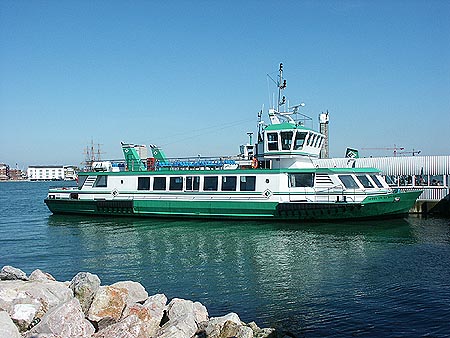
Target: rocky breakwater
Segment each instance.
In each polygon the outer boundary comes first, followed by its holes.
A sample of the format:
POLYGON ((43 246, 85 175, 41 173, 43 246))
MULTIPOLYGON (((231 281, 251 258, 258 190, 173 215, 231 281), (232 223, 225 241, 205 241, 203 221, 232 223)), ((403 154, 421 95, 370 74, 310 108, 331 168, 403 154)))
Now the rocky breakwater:
POLYGON ((35 270, 28 277, 22 270, 9 266, 4 266, 0 273, 0 337, 17 338, 72 338, 76 337, 109 338, 140 338, 157 337, 166 338, 170 337, 223 338, 227 337, 246 338, 281 337, 274 329, 261 329, 254 323, 244 324, 236 313, 230 313, 221 317, 209 317, 207 309, 201 303, 183 299, 175 298, 169 301, 163 293, 150 296, 141 284, 131 281, 118 282, 111 285, 102 285, 99 277, 88 272, 80 272, 69 282, 56 281, 51 275, 40 270, 35 270))

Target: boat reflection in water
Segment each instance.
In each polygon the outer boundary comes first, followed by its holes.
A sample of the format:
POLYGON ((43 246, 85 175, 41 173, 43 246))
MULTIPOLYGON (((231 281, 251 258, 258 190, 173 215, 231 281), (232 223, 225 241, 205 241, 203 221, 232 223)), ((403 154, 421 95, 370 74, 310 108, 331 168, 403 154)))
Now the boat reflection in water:
POLYGON ((344 223, 317 223, 301 225, 289 223, 242 221, 238 222, 167 220, 141 218, 69 217, 54 215, 48 221, 50 238, 67 238, 64 244, 54 241, 53 252, 63 258, 57 262, 62 270, 80 269, 98 274, 105 285, 120 280, 133 280, 141 282, 151 295, 160 291, 170 297, 180 297, 199 301, 206 305, 212 316, 225 314, 231 311, 237 312, 244 321, 256 320, 258 324, 280 328, 298 335, 317 336, 345 336, 363 332, 369 335, 402 335, 431 334, 437 336, 450 331, 439 324, 448 319, 449 302, 439 300, 450 300, 449 288, 445 288, 450 272, 447 262, 450 257, 450 228, 447 220, 427 220, 415 218, 344 223), (64 252, 71 254, 64 257, 64 252))

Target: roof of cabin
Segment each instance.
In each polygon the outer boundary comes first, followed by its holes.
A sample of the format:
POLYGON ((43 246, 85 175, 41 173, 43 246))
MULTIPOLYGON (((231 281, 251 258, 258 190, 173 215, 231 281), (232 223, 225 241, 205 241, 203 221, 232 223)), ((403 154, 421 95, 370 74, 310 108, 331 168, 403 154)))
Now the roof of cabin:
POLYGON ((296 129, 308 131, 313 130, 309 128, 307 128, 301 125, 297 125, 293 123, 287 122, 282 122, 284 123, 277 124, 273 124, 266 127, 265 130, 269 131, 282 130, 289 130, 296 129))

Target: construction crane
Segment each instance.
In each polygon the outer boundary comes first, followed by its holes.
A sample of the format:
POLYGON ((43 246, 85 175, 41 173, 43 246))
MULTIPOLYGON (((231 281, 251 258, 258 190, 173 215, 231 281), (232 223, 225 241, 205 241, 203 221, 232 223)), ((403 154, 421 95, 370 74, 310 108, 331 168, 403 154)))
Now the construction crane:
POLYGON ((363 150, 392 150, 393 152, 394 157, 396 157, 398 149, 399 150, 403 150, 406 148, 402 147, 397 147, 395 144, 394 147, 375 148, 360 148, 363 150))
POLYGON ((411 150, 413 151, 401 152, 398 154, 405 155, 413 155, 411 156, 419 155, 421 152, 421 150, 413 150, 415 149, 411 150))

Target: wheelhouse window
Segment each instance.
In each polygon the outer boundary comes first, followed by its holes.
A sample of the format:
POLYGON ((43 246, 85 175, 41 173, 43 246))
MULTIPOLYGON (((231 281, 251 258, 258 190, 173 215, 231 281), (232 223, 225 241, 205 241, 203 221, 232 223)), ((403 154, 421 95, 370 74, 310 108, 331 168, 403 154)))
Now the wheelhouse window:
POLYGON ((203 190, 206 191, 217 191, 218 187, 218 177, 216 176, 205 176, 204 179, 204 183, 203 190))
POLYGON ((241 176, 240 179, 240 191, 255 191, 256 181, 256 176, 241 176))
POLYGON ((326 138, 322 137, 321 137, 318 147, 322 147, 323 143, 324 143, 324 139, 326 138))
POLYGON ((307 133, 303 132, 297 132, 295 139, 294 146, 294 150, 301 150, 303 147, 307 133))
POLYGON ((200 182, 200 177, 198 176, 187 176, 186 179, 186 190, 189 191, 197 191, 199 190, 200 182))
POLYGON ((376 175, 370 175, 371 178, 378 188, 382 188, 383 186, 379 179, 376 175))
POLYGON ((365 188, 374 188, 373 184, 370 181, 366 175, 358 175, 356 176, 359 181, 363 186, 365 188))
POLYGON ((289 174, 289 187, 293 188, 294 187, 313 187, 314 183, 314 173, 297 173, 293 174, 289 174))
POLYGON ((222 179, 222 191, 236 191, 236 187, 237 177, 235 176, 223 176, 222 179))
POLYGON ((183 188, 183 178, 181 177, 170 177, 169 190, 181 191, 183 188))
POLYGON ((166 190, 166 178, 164 177, 155 177, 153 181, 153 190, 159 190, 157 191, 166 190))
POLYGON ((351 175, 338 175, 338 176, 340 180, 343 184, 346 189, 359 189, 359 186, 351 175))
POLYGON ((268 133, 267 135, 268 145, 268 149, 269 151, 274 150, 274 151, 278 150, 278 134, 276 133, 268 133))
POLYGON ((292 130, 287 132, 281 132, 281 144, 282 150, 289 150, 291 149, 293 134, 292 130))
POLYGON ((320 143, 322 139, 322 137, 318 136, 317 137, 315 141, 314 146, 315 147, 319 147, 320 143))
POLYGON ((313 142, 314 137, 315 135, 311 133, 308 134, 307 145, 310 146, 311 146, 313 142))
POLYGON ((150 188, 150 177, 138 177, 138 190, 149 190, 150 188))
POLYGON ((94 184, 94 187, 107 187, 107 176, 105 175, 99 175, 96 180, 94 184))

